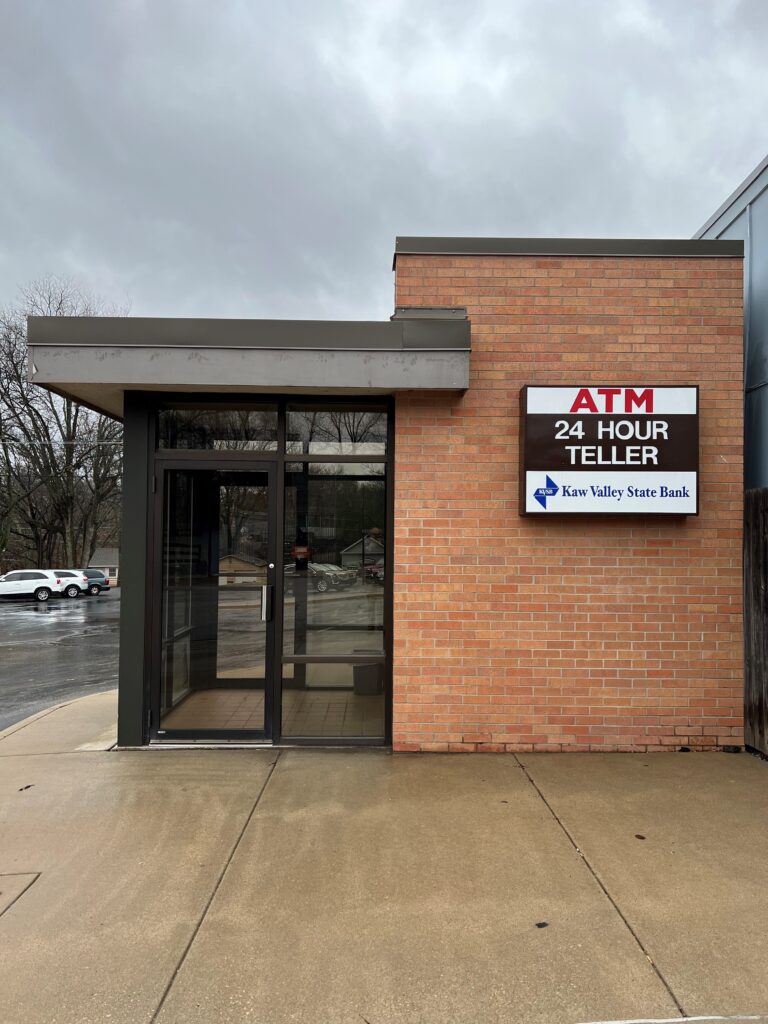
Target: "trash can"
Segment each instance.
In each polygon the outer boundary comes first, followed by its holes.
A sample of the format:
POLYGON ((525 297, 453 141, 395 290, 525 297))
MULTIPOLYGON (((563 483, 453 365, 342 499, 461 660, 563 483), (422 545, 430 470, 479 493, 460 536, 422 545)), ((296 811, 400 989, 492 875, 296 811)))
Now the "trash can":
MULTIPOLYGON (((377 695, 383 693, 384 687, 384 663, 365 663, 353 665, 353 691, 355 695, 377 695)), ((378 654, 381 652, 370 650, 354 650, 353 654, 378 654)))

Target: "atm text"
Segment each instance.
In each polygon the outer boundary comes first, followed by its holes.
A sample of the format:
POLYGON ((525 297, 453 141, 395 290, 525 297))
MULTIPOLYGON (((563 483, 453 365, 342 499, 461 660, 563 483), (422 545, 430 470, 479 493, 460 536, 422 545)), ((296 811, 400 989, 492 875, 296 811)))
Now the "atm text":
POLYGON ((622 412, 626 413, 639 412, 653 413, 653 404, 654 392, 650 387, 639 391, 631 388, 606 388, 593 389, 585 388, 580 389, 570 409, 570 413, 586 412, 593 413, 602 412, 608 414, 622 412))

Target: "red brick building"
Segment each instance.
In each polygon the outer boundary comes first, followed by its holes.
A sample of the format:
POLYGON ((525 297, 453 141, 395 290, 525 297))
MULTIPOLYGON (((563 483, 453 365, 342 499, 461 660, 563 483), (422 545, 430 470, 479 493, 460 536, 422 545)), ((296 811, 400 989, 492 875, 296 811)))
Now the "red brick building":
POLYGON ((742 242, 400 238, 395 257, 396 313, 389 322, 231 321, 32 317, 28 330, 33 380, 125 421, 125 457, 119 738, 124 747, 156 742, 379 743, 406 751, 646 750, 742 745, 742 242))
POLYGON ((548 256, 527 254, 512 242, 507 253, 483 252, 482 240, 441 240, 443 253, 429 240, 403 240, 395 258, 397 306, 464 306, 472 325, 469 389, 459 396, 396 396, 394 671, 394 748, 401 750, 641 750, 742 744, 742 269, 739 257, 564 254, 555 241, 548 256), (601 384, 607 380, 700 386, 700 514, 696 517, 531 519, 519 515, 520 388, 533 384, 601 384))

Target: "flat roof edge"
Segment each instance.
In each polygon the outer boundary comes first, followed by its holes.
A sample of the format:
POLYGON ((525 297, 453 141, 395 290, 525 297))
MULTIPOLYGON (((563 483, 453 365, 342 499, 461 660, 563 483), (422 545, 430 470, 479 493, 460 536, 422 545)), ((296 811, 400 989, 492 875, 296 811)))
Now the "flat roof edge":
POLYGON ((30 348, 102 347, 165 348, 241 349, 259 351, 370 351, 377 352, 443 348, 447 350, 469 350, 471 326, 464 309, 452 309, 441 316, 440 311, 430 310, 429 315, 405 317, 384 321, 237 320, 192 318, 28 316, 27 343, 30 348))
POLYGON ((743 244, 740 240, 676 239, 518 238, 396 236, 393 267, 398 255, 466 255, 567 256, 672 258, 713 257, 743 257, 743 244))

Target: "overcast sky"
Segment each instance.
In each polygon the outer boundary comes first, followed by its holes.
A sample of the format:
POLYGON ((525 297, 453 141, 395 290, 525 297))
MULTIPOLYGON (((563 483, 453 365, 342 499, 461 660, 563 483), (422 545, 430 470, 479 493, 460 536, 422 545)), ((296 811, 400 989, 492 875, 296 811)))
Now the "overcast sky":
POLYGON ((434 235, 690 237, 768 151, 768 0, 174 0, 0 0, 0 306, 13 300, 20 286, 47 274, 70 275, 84 288, 139 315, 380 319, 392 311, 391 258, 395 235, 434 235))

